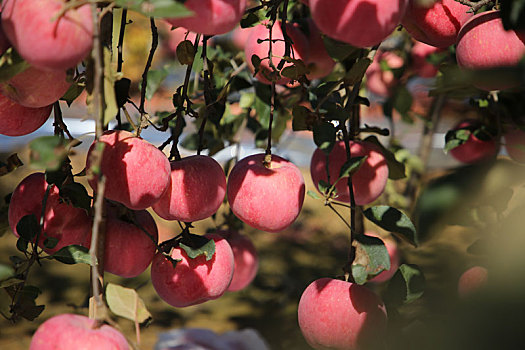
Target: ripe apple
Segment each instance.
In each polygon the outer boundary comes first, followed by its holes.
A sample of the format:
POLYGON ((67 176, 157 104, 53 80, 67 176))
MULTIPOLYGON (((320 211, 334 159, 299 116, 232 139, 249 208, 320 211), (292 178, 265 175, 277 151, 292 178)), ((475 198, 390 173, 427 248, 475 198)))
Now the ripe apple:
POLYGON ((247 157, 238 162, 230 172, 227 190, 229 204, 234 214, 245 223, 259 230, 270 232, 278 232, 283 230, 293 223, 298 216, 303 204, 305 193, 305 184, 300 170, 292 163, 276 155, 272 155, 271 163, 267 168, 264 163, 265 154, 256 154, 247 157))
POLYGON ((232 292, 241 290, 248 286, 253 280, 257 274, 259 262, 257 251, 251 240, 246 236, 241 234, 237 231, 218 231, 217 233, 226 239, 230 245, 232 249, 234 257, 234 272, 232 280, 227 290, 232 292))
POLYGON ((379 297, 367 287, 345 281, 328 278, 321 278, 311 283, 302 294, 298 308, 298 322, 303 335, 309 344, 316 349, 345 349, 349 350, 366 349, 379 349, 381 344, 384 344, 386 336, 387 314, 385 306, 379 297))
POLYGON ((176 27, 183 27, 188 29, 193 32, 208 35, 224 34, 234 29, 239 23, 244 13, 246 5, 246 0, 187 0, 183 3, 188 9, 194 12, 194 14, 186 17, 167 19, 169 23, 176 27))
POLYGON ((3 0, 1 17, 3 30, 11 43, 22 57, 34 67, 46 70, 63 70, 74 67, 84 59, 91 51, 93 38, 93 28, 90 4, 69 10, 61 17, 56 19, 67 0, 3 0))
POLYGON ((409 0, 396 0, 392 1, 376 0, 310 0, 309 5, 313 20, 321 31, 330 37, 347 43, 357 47, 368 47, 378 44, 389 36, 400 22, 405 12, 409 0))
POLYGON ((151 281, 158 295, 166 302, 175 307, 184 307, 198 304, 219 298, 227 289, 232 279, 234 271, 234 258, 232 250, 225 238, 215 234, 208 234, 204 236, 215 241, 215 255, 207 262, 205 256, 201 255, 193 259, 189 258, 184 249, 177 247, 172 250, 171 257, 180 260, 175 267, 161 253, 157 253, 153 260, 151 270, 151 281))
POLYGON ((506 132, 504 136, 505 142, 505 147, 510 158, 519 163, 525 163, 525 132, 519 129, 514 129, 506 132))
MULTIPOLYGON (((269 30, 264 24, 259 24, 251 29, 245 47, 245 52, 246 62, 250 70, 254 73, 255 69, 251 59, 253 55, 257 55, 261 60, 260 69, 256 76, 259 81, 265 84, 271 83, 267 76, 273 71, 270 67, 268 56, 269 50, 269 30), (265 40, 259 44, 258 40, 265 40)), ((309 56, 309 48, 308 41, 305 35, 291 24, 286 24, 286 32, 293 42, 292 48, 294 53, 290 52, 290 57, 303 60, 306 64, 309 56)), ((280 22, 278 22, 272 28, 272 62, 276 68, 285 53, 285 44, 280 22)), ((290 78, 282 77, 275 83, 284 85, 290 82, 290 78)), ((283 66, 286 67, 292 65, 288 63, 283 66)))
POLYGON ((460 277, 458 283, 458 293, 460 297, 466 297, 474 293, 487 284, 488 278, 488 271, 486 268, 478 266, 474 266, 463 273, 460 277))
POLYGON ((384 61, 390 69, 399 69, 403 67, 404 63, 404 59, 395 53, 393 52, 383 52, 381 51, 376 54, 376 57, 367 70, 365 74, 366 76, 366 86, 369 91, 381 97, 387 97, 391 95, 391 90, 396 84, 398 80, 394 75, 393 70, 383 70, 381 66, 381 62, 384 61))
MULTIPOLYGON (((166 156, 153 145, 127 131, 114 130, 105 132, 100 138, 99 142, 103 142, 105 146, 100 170, 106 177, 106 186, 104 196, 108 199, 121 203, 131 209, 138 210, 146 209, 158 201, 167 188, 170 182, 170 165, 166 156)), ((86 169, 90 168, 92 162, 91 157, 97 143, 93 143, 88 152, 86 169)), ((96 190, 97 175, 88 180, 92 188, 96 190)))
POLYGON ((306 62, 310 73, 307 74, 308 79, 313 80, 322 78, 330 74, 335 66, 335 62, 329 55, 324 44, 321 34, 314 21, 311 18, 307 19, 308 29, 308 34, 307 38, 309 45, 309 57, 306 62))
POLYGON ((488 133, 489 132, 484 133, 486 139, 481 139, 474 134, 474 131, 481 126, 479 122, 475 120, 464 120, 456 125, 452 130, 467 129, 471 130, 471 133, 466 141, 460 145, 450 150, 450 154, 457 160, 460 162, 470 164, 489 159, 495 156, 497 147, 496 145, 496 141, 493 136, 488 133))
MULTIPOLYGON (((80 208, 75 207, 65 202, 59 195, 59 191, 57 187, 53 186, 47 199, 42 233, 40 235, 39 242, 39 246, 44 249, 47 253, 51 254, 66 246, 75 244, 89 247, 91 233, 92 223, 91 219, 85 210, 80 208), (57 245, 51 249, 45 248, 44 243, 46 237, 50 237, 58 239, 57 245)), ((20 219, 27 215, 34 214, 39 223, 42 212, 42 204, 47 186, 44 173, 33 173, 22 180, 14 191, 9 204, 8 219, 10 227, 15 236, 19 237, 16 227, 20 219)))
POLYGON ((390 237, 386 238, 381 237, 381 236, 374 232, 367 232, 366 235, 379 238, 383 241, 388 252, 390 259, 390 269, 380 273, 370 280, 370 282, 374 282, 379 283, 387 281, 393 277, 397 270, 400 264, 400 253, 397 244, 394 239, 390 237))
POLYGON ((104 267, 106 271, 119 276, 127 278, 135 277, 145 271, 152 261, 156 251, 156 245, 152 240, 142 229, 146 230, 157 243, 158 239, 158 233, 157 226, 152 216, 145 210, 133 211, 123 210, 115 205, 108 203, 107 207, 106 229, 104 259, 104 267))
POLYGON ((0 83, 0 92, 7 97, 21 105, 27 107, 35 108, 44 107, 51 105, 58 100, 64 95, 71 85, 66 79, 66 72, 62 70, 47 71, 32 67, 29 68, 13 77, 8 81, 0 83))
POLYGON ((85 316, 73 314, 60 314, 49 319, 40 325, 34 334, 30 345, 29 350, 60 350, 83 349, 112 350, 129 350, 131 349, 127 342, 126 338, 118 331, 114 328, 108 325, 102 325, 100 328, 95 326, 96 321, 85 316))
POLYGON ((240 50, 244 50, 250 33, 253 27, 243 28, 239 26, 232 31, 231 36, 231 40, 233 44, 236 48, 240 50))
MULTIPOLYGON (((367 158, 360 168, 352 177, 352 183, 356 205, 364 205, 372 202, 380 196, 385 188, 388 177, 388 166, 385 158, 378 147, 371 143, 362 141, 350 141, 351 156, 356 157, 367 156, 367 158)), ((328 157, 319 149, 315 150, 312 157, 310 167, 311 176, 315 186, 318 190, 320 180, 328 181, 327 177, 326 164, 328 158, 330 179, 331 184, 338 179, 341 168, 346 161, 346 153, 344 141, 338 141, 334 146, 328 157)), ((350 203, 350 197, 347 180, 347 176, 339 181, 336 185, 338 195, 337 200, 343 202, 350 203)))
POLYGON ((185 222, 190 222, 202 220, 209 217, 217 211, 222 204, 226 191, 226 178, 223 170, 219 164, 211 157, 200 155, 195 155, 184 158, 180 160, 171 162, 171 180, 167 189, 157 202, 153 206, 153 210, 161 217, 167 220, 177 220, 185 222))
POLYGON ((431 78, 435 76, 438 71, 438 67, 427 61, 427 58, 431 55, 437 53, 441 51, 440 49, 422 42, 416 41, 413 46, 411 52, 412 68, 416 74, 423 78, 431 78))
MULTIPOLYGON (((459 66, 468 69, 484 69, 517 65, 520 60, 525 54, 525 34, 516 32, 511 30, 507 31, 504 30, 501 18, 499 11, 490 11, 478 14, 465 23, 458 34, 456 50, 456 57, 459 66)), ((476 84, 477 87, 486 90, 500 90, 515 87, 504 80, 500 80, 489 83, 476 84)))
POLYGON ((472 17, 472 13, 468 13, 469 7, 454 0, 438 0, 429 7, 420 4, 415 0, 409 0, 409 4, 406 13, 401 22, 405 29, 411 34, 413 38, 429 45, 441 48, 445 48, 455 43, 461 27, 468 19, 472 17))
POLYGON ((25 107, 15 102, 2 94, 0 94, 0 134, 10 136, 20 136, 29 134, 35 131, 43 125, 49 117, 53 106, 51 105, 38 108, 33 108, 25 107))

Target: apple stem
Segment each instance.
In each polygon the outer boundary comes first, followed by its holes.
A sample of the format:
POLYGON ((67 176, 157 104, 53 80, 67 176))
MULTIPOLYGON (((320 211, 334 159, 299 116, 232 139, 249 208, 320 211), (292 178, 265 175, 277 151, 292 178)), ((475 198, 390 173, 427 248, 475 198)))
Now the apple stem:
POLYGON ((141 90, 139 111, 140 113, 140 120, 139 125, 137 131, 137 137, 139 137, 143 127, 145 126, 145 121, 147 113, 145 111, 145 107, 146 93, 148 72, 151 67, 153 58, 156 50, 158 46, 158 31, 153 16, 150 19, 150 25, 152 37, 152 42, 147 61, 142 75, 141 90))
POLYGON ((266 168, 270 168, 272 159, 271 157, 272 137, 272 129, 275 110, 275 106, 276 90, 275 82, 272 81, 271 86, 271 95, 270 116, 269 121, 268 132, 267 147, 265 152, 264 165, 266 168))
MULTIPOLYGON (((122 9, 119 36, 117 47, 118 56, 117 61, 117 71, 118 73, 122 72, 123 58, 123 46, 124 42, 125 28, 127 24, 127 9, 122 9)), ((116 117, 118 129, 122 129, 121 111, 119 107, 116 117)))
MULTIPOLYGON (((282 11, 280 13, 281 21, 280 23, 283 36, 285 43, 285 48, 284 55, 282 56, 286 57, 290 56, 292 46, 290 37, 287 34, 286 28, 287 16, 288 0, 284 0, 283 5, 282 11)), ((285 62, 284 58, 282 58, 277 67, 278 70, 281 70, 284 66, 285 62)))

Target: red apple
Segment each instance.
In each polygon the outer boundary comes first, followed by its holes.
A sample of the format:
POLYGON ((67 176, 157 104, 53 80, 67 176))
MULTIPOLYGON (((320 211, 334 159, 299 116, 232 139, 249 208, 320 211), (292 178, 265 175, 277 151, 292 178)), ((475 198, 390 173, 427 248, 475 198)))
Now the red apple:
POLYGON ((319 30, 312 19, 307 19, 308 27, 308 35, 307 37, 309 45, 309 57, 306 62, 310 72, 306 75, 310 80, 323 78, 331 73, 335 65, 335 61, 328 54, 319 30))
POLYGON ((469 7, 454 0, 439 0, 429 7, 420 4, 415 0, 409 0, 409 4, 405 15, 402 21, 404 28, 411 34, 414 39, 435 47, 444 48, 454 44, 461 26, 472 16, 472 13, 468 13, 469 7))
POLYGON ((44 107, 51 105, 58 100, 64 95, 71 85, 66 79, 66 72, 61 70, 49 71, 39 69, 31 67, 16 75, 8 81, 0 83, 0 89, 1 93, 21 105, 27 107, 33 108, 44 107))
POLYGON ((405 60, 393 52, 385 52, 379 51, 374 60, 366 71, 366 86, 369 91, 380 97, 386 97, 390 96, 392 88, 397 84, 398 80, 394 75, 394 73, 390 70, 383 70, 380 62, 384 61, 390 69, 399 69, 403 67, 405 60))
POLYGON ((66 4, 66 0, 3 0, 2 5, 2 26, 8 39, 22 57, 34 67, 46 70, 63 70, 74 67, 79 63, 90 53, 92 46, 93 25, 90 4, 68 10, 61 18, 56 18, 66 4))
POLYGON ((240 50, 244 50, 250 33, 253 27, 243 28, 239 26, 232 31, 231 36, 231 40, 233 44, 236 48, 240 50))
POLYGON ((506 132, 504 136, 505 142, 505 147, 510 158, 519 163, 525 163, 525 132, 519 129, 514 129, 506 132))
MULTIPOLYGON (((352 182, 355 201, 357 205, 363 205, 371 203, 381 195, 385 188, 388 177, 388 166, 385 158, 378 147, 371 143, 360 141, 350 141, 351 157, 357 157, 366 156, 368 157, 357 172, 352 177, 352 182)), ((316 149, 313 154, 310 167, 311 177, 317 189, 320 180, 327 181, 326 162, 328 157, 330 179, 331 184, 338 179, 341 168, 346 161, 346 152, 343 140, 334 145, 329 157, 320 149, 316 149)), ((336 185, 338 195, 337 200, 343 202, 350 203, 350 196, 347 181, 347 176, 339 181, 336 185)))
MULTIPOLYGON (((251 28, 245 47, 246 62, 250 70, 254 73, 255 69, 251 59, 253 55, 257 55, 261 60, 260 70, 256 76, 259 81, 265 84, 271 84, 268 76, 272 71, 270 67, 268 56, 269 50, 269 30, 265 25, 261 24, 251 28), (258 40, 265 40, 259 44, 258 40)), ((308 41, 305 35, 299 30, 292 25, 287 24, 286 29, 288 35, 293 42, 292 48, 294 53, 290 52, 290 57, 303 60, 306 64, 309 54, 309 50, 308 41)), ((285 53, 285 46, 284 37, 281 28, 280 21, 272 27, 272 62, 276 68, 285 53)), ((290 82, 290 78, 282 77, 275 83, 284 85, 290 82)), ((290 66, 290 63, 286 63, 284 67, 290 66)))
POLYGON ((367 232, 366 235, 379 238, 383 241, 388 252, 390 259, 390 269, 387 270, 380 273, 370 280, 370 282, 374 282, 379 283, 387 281, 391 279, 396 272, 400 264, 400 253, 397 244, 394 239, 390 237, 386 238, 381 237, 381 236, 374 232, 367 232))
POLYGON ((386 338, 387 315, 385 306, 378 296, 366 287, 345 281, 328 278, 321 278, 311 283, 302 294, 298 308, 298 322, 303 335, 309 344, 316 349, 380 349, 386 338))
POLYGON ((357 47, 368 47, 378 44, 389 36, 400 22, 405 12, 409 0, 393 0, 389 1, 379 0, 310 0, 309 5, 313 20, 321 31, 330 37, 347 43, 357 47))
POLYGON ((234 29, 239 23, 244 13, 246 5, 246 0, 187 0, 183 3, 188 9, 194 12, 192 16, 167 19, 169 23, 176 27, 183 27, 188 29, 193 32, 208 35, 224 34, 234 29))
POLYGON ((152 261, 156 251, 156 246, 152 239, 158 242, 158 233, 157 226, 152 216, 146 210, 132 211, 126 210, 122 212, 116 205, 107 204, 106 230, 104 258, 104 267, 106 271, 119 276, 127 278, 135 277, 145 271, 152 261), (142 229, 148 232, 153 237, 149 237, 142 229))
POLYGON ((433 46, 428 45, 422 42, 416 41, 411 51, 412 64, 412 68, 417 75, 424 78, 431 78, 435 76, 438 71, 438 67, 434 65, 427 61, 427 58, 431 55, 440 52, 440 49, 433 46))
POLYGON ((467 297, 486 285, 488 280, 488 271, 486 268, 478 266, 474 266, 463 273, 460 277, 458 283, 458 293, 460 297, 467 297))
POLYGON ((471 129, 472 131, 467 141, 456 147, 450 150, 450 154, 457 160, 460 162, 470 164, 489 159, 495 156, 497 147, 496 145, 496 141, 493 136, 487 133, 487 140, 477 137, 473 131, 480 127, 480 123, 475 120, 465 120, 456 125, 452 130, 465 129, 471 129))
POLYGON ((29 350, 61 350, 84 349, 111 350, 127 350, 131 349, 127 342, 126 338, 118 331, 112 327, 107 325, 96 327, 96 321, 85 316, 72 314, 62 314, 53 317, 47 320, 39 326, 32 339, 29 350))
POLYGON ((219 231, 217 233, 226 239, 230 245, 232 249, 234 257, 234 272, 232 280, 227 290, 232 292, 241 290, 248 286, 254 279, 257 273, 259 262, 258 255, 255 247, 252 242, 247 236, 243 235, 236 231, 219 231))
POLYGON ((305 192, 305 184, 300 170, 292 163, 276 155, 272 155, 271 163, 267 168, 264 163, 265 154, 256 154, 247 157, 238 162, 230 172, 227 191, 229 204, 234 214, 245 223, 259 230, 270 232, 278 232, 283 230, 293 223, 298 216, 303 204, 305 192))
MULTIPOLYGON (((106 177, 106 186, 104 196, 108 199, 121 203, 131 209, 140 210, 150 207, 160 199, 170 183, 170 165, 166 156, 153 145, 127 131, 114 131, 106 131, 101 137, 99 141, 105 144, 101 167, 101 171, 106 177)), ((88 152, 86 170, 91 167, 91 155, 96 145, 94 142, 88 152)), ((96 190, 97 176, 88 180, 92 188, 96 190)))
MULTIPOLYGON (((85 210, 80 208, 74 207, 63 200, 59 195, 59 189, 54 185, 47 198, 43 229, 39 239, 39 246, 44 249, 47 253, 51 254, 66 246, 75 244, 89 247, 91 233, 92 223, 91 219, 85 210), (54 248, 50 249, 44 247, 44 242, 46 237, 50 237, 58 239, 58 243, 54 248)), ((22 180, 13 193, 10 202, 8 216, 9 224, 13 233, 18 237, 16 227, 20 219, 27 215, 34 214, 39 223, 42 212, 42 204, 47 186, 44 173, 33 173, 22 180)))
POLYGON ((167 189, 157 202, 153 206, 153 210, 161 217, 167 220, 177 220, 185 222, 190 222, 202 220, 209 217, 217 211, 222 204, 226 191, 226 178, 224 172, 219 164, 211 157, 199 155, 195 155, 184 158, 180 160, 171 162, 171 182, 167 189))
POLYGON ((184 307, 198 304, 219 298, 227 289, 232 279, 234 270, 234 258, 232 250, 225 238, 215 234, 207 234, 206 237, 215 241, 215 254, 208 262, 203 254, 191 260, 184 250, 179 247, 173 249, 170 256, 174 259, 180 259, 175 268, 161 253, 157 253, 153 260, 151 270, 151 281, 158 295, 166 302, 175 307, 184 307))
MULTIPOLYGON (((502 22, 499 11, 491 11, 478 14, 465 23, 458 34, 456 50, 456 56, 459 67, 470 69, 484 69, 517 65, 520 60, 525 54, 525 33, 517 33, 514 31, 505 31, 502 22)), ((489 84, 477 84, 476 86, 485 90, 497 90, 510 88, 515 86, 504 81, 494 81, 489 84)))
POLYGON ((52 105, 38 108, 33 108, 25 107, 15 102, 4 95, 0 94, 0 134, 10 136, 20 136, 29 134, 35 131, 45 123, 51 113, 52 105))

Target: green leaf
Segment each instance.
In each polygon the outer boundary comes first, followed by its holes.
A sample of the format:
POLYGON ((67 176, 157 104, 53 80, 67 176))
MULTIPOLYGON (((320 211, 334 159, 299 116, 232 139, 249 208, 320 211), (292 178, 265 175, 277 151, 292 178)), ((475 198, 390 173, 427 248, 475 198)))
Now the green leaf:
POLYGON ((351 176, 356 173, 365 161, 367 158, 367 156, 364 156, 360 157, 353 157, 349 160, 344 163, 340 170, 339 178, 337 181, 341 180, 343 178, 351 176))
POLYGON ((60 196, 68 202, 75 207, 84 209, 89 212, 91 208, 91 198, 88 193, 86 189, 81 183, 68 183, 60 188, 60 196))
POLYGON ((327 122, 320 122, 313 125, 313 135, 314 141, 318 148, 322 150, 327 156, 331 151, 336 141, 336 130, 335 126, 331 123, 327 122))
MULTIPOLYGON (((127 101, 129 97, 129 93, 131 85, 131 80, 127 78, 121 78, 115 82, 114 88, 116 97, 117 107, 120 108, 124 106, 124 105, 127 101)), ((149 84, 149 73, 148 75, 148 86, 149 84)))
POLYGON ((44 136, 35 139, 29 143, 30 153, 30 162, 32 167, 39 168, 43 168, 47 170, 58 170, 68 153, 64 140, 57 136, 44 136))
POLYGON ((317 193, 311 190, 308 190, 307 193, 307 195, 314 199, 322 199, 317 193))
POLYGON ((331 188, 332 186, 327 182, 323 180, 320 180, 318 184, 319 191, 324 194, 327 194, 331 188))
POLYGON ((182 2, 178 2, 173 0, 114 0, 115 4, 120 7, 126 8, 140 13, 148 17, 163 18, 168 18, 187 17, 193 15, 194 13, 184 6, 182 2))
POLYGON ((394 234, 399 237, 404 239, 415 246, 418 244, 418 239, 414 225, 407 215, 395 208, 383 205, 381 206, 374 206, 367 209, 364 212, 365 217, 380 227, 394 234))
POLYGON ((376 136, 372 135, 363 140, 366 142, 369 142, 374 144, 380 148, 380 151, 386 159, 389 171, 389 176, 388 174, 389 179, 396 180, 401 179, 406 177, 406 169, 405 164, 397 160, 394 154, 389 150, 384 147, 380 142, 376 136))
POLYGON ((85 83, 75 82, 74 81, 66 92, 60 99, 61 100, 65 101, 69 107, 70 107, 74 100, 75 100, 81 95, 85 88, 85 83))
POLYGON ((52 253, 52 257, 58 261, 67 264, 73 264, 82 263, 92 265, 91 257, 87 248, 79 245, 70 245, 62 248, 53 254, 52 253))
POLYGON ((22 217, 16 225, 16 229, 19 236, 27 241, 32 241, 37 235, 40 231, 40 226, 38 220, 34 214, 30 214, 22 217))
POLYGON ((44 305, 36 305, 35 300, 41 292, 37 287, 31 286, 24 286, 24 288, 19 292, 18 296, 19 298, 15 306, 13 311, 17 314, 26 319, 32 321, 42 313, 45 307, 44 305))
POLYGON ((360 82, 365 74, 366 71, 372 62, 368 57, 364 57, 360 59, 359 59, 346 74, 345 77, 345 83, 349 84, 350 85, 354 85, 360 82))
POLYGON ((188 40, 183 40, 185 41, 180 42, 177 47, 176 50, 176 55, 178 60, 181 65, 192 65, 195 57, 195 50, 192 42, 188 40))
POLYGON ((250 93, 243 92, 245 93, 241 93, 241 97, 240 99, 239 106, 244 109, 249 108, 251 108, 255 102, 255 94, 250 92, 250 93))
POLYGON ((368 275, 366 267, 362 265, 358 264, 353 264, 351 267, 352 272, 352 276, 354 280, 356 283, 361 285, 365 284, 368 278, 368 275))
POLYGON ((361 284, 365 283, 369 279, 375 276, 381 272, 390 269, 390 258, 384 242, 379 238, 360 234, 355 236, 354 245, 356 249, 356 257, 351 271, 354 272, 354 265, 356 265, 364 267, 364 273, 360 267, 356 270, 360 274, 356 280, 356 276, 352 275, 357 284, 361 284), (366 278, 362 278, 366 272, 366 278))
POLYGON ((251 12, 247 12, 243 17, 240 22, 241 29, 242 28, 247 28, 251 27, 260 21, 260 20, 259 16, 255 13, 251 12))
POLYGON ((6 278, 8 279, 0 280, 0 288, 5 288, 19 284, 26 282, 24 281, 26 280, 15 278, 6 278))
POLYGON ((12 267, 8 265, 0 264, 0 281, 3 281, 14 276, 15 275, 15 271, 12 267))
POLYGON ((413 99, 412 95, 409 91, 405 86, 401 86, 396 89, 393 99, 393 105, 394 109, 398 111, 403 117, 407 118, 412 105, 413 99))
POLYGON ((357 57, 361 50, 361 49, 339 41, 332 39, 327 36, 323 36, 324 45, 329 55, 334 59, 338 61, 342 61, 352 56, 356 56, 357 57))
POLYGON ((293 131, 308 130, 311 128, 312 121, 310 115, 309 109, 303 106, 298 105, 294 105, 292 111, 293 120, 292 123, 292 127, 293 131))
POLYGON ((469 139, 471 134, 472 134, 472 131, 468 129, 463 128, 461 129, 450 130, 446 133, 445 138, 446 143, 444 148, 444 152, 447 153, 451 150, 463 144, 469 139))
POLYGON ((409 303, 421 297, 424 292, 426 282, 423 273, 417 265, 407 264, 402 264, 391 279, 388 285, 384 298, 386 303, 393 306, 399 306, 405 303, 409 303))
POLYGON ((44 239, 44 247, 48 249, 52 249, 55 248, 59 241, 57 238, 53 237, 48 237, 44 239))
POLYGON ((19 237, 16 243, 16 247, 19 251, 24 253, 27 252, 28 244, 29 246, 29 241, 23 238, 24 237, 19 237))
POLYGON ((500 0, 501 12, 501 16, 505 30, 525 30, 525 0, 500 0))
POLYGON ((194 259, 204 254, 206 261, 210 261, 215 253, 215 243, 213 239, 209 239, 203 236, 191 234, 187 237, 189 238, 184 237, 179 245, 186 253, 190 259, 194 259))
POLYGON ((0 58, 0 82, 4 82, 7 81, 16 75, 23 72, 30 67, 29 63, 23 60, 15 50, 14 48, 9 48, 0 58))
POLYGON ((167 66, 163 68, 158 70, 150 70, 147 75, 146 94, 146 99, 151 100, 169 73, 167 66))
POLYGON ((106 289, 106 301, 111 311, 118 316, 122 317, 138 323, 143 323, 152 317, 147 309, 143 300, 142 300, 134 289, 126 288, 109 282, 106 289))

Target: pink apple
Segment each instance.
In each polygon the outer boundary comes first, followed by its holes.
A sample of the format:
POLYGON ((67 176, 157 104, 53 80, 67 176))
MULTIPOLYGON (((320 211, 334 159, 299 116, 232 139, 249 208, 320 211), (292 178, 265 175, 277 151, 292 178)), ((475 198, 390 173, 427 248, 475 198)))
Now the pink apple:
POLYGON ((309 344, 316 349, 344 349, 349 350, 382 348, 380 345, 385 343, 386 337, 387 315, 385 306, 379 297, 367 287, 344 281, 328 278, 321 278, 311 283, 302 294, 298 308, 298 322, 303 335, 309 344))
POLYGON ((435 76, 438 71, 438 67, 427 61, 427 58, 433 54, 440 52, 440 49, 433 46, 428 45, 422 42, 416 41, 413 46, 411 52, 412 64, 412 68, 417 75, 424 78, 431 78, 435 76))
POLYGON ((232 31, 231 36, 231 40, 233 44, 236 48, 240 50, 244 50, 250 33, 253 27, 243 28, 239 26, 232 31))
MULTIPOLYGON (((388 177, 388 166, 385 158, 378 147, 371 143, 360 141, 351 141, 350 145, 351 155, 353 157, 367 156, 367 158, 358 171, 353 175, 352 180, 355 201, 357 205, 363 205, 371 203, 381 195, 385 188, 388 177)), ((343 141, 338 141, 334 146, 328 158, 330 179, 332 184, 338 179, 341 168, 346 161, 346 151, 343 141)), ((315 186, 318 187, 320 180, 328 181, 326 169, 327 156, 322 150, 316 149, 313 154, 310 167, 311 176, 315 186)), ((338 196, 335 200, 350 203, 350 196, 347 181, 347 176, 339 181, 336 185, 338 196)))
POLYGON ((519 129, 513 129, 506 132, 504 136, 505 142, 505 148, 510 158, 519 163, 525 163, 525 132, 519 129))
POLYGON ((390 69, 399 69, 403 67, 404 63, 404 59, 402 58, 394 52, 386 52, 378 51, 374 60, 366 71, 366 86, 369 91, 380 97, 387 97, 391 95, 392 88, 397 84, 398 80, 394 75, 394 73, 390 70, 383 70, 381 66, 381 62, 384 61, 390 69))
POLYGON ((20 136, 29 134, 35 131, 39 128, 46 122, 52 110, 52 105, 38 108, 33 108, 25 107, 15 102, 4 95, 0 94, 0 134, 10 136, 20 136))
POLYGON ((309 32, 307 37, 309 45, 309 57, 306 63, 310 72, 306 75, 310 80, 323 78, 331 73, 335 65, 335 61, 328 54, 319 30, 312 19, 307 19, 308 29, 309 32))
MULTIPOLYGON (((260 70, 256 76, 259 81, 265 84, 270 84, 269 75, 272 71, 270 67, 268 56, 269 50, 269 30, 263 23, 251 28, 245 47, 246 64, 253 73, 256 69, 252 63, 252 55, 258 56, 261 60, 260 70), (265 40, 259 44, 258 40, 265 40)), ((293 43, 292 48, 294 53, 290 52, 290 57, 303 60, 306 64, 309 54, 309 48, 307 38, 303 33, 289 23, 286 27, 288 36, 292 39, 293 43)), ((284 38, 279 21, 272 28, 272 40, 278 40, 272 43, 272 62, 276 68, 285 53, 285 45, 284 38)), ((284 85, 290 82, 290 78, 282 77, 275 83, 284 85)), ((288 63, 284 67, 292 65, 288 63)))
POLYGON ((414 39, 435 47, 444 48, 454 44, 458 35, 460 28, 468 19, 472 17, 472 13, 468 13, 469 7, 454 0, 439 0, 429 7, 417 3, 417 0, 409 0, 409 4, 405 15, 402 21, 404 28, 411 34, 414 39))
POLYGON ((248 286, 254 279, 257 273, 259 262, 257 251, 251 240, 245 235, 240 234, 239 232, 230 230, 231 231, 218 231, 217 233, 226 239, 230 245, 232 249, 234 257, 234 272, 232 280, 227 290, 232 292, 241 290, 248 286))
POLYGON ((392 237, 384 238, 374 232, 367 232, 366 235, 379 238, 383 241, 388 252, 390 259, 390 269, 387 270, 380 273, 370 280, 370 282, 374 282, 379 283, 387 281, 391 279, 396 272, 400 264, 400 253, 396 241, 392 237))
MULTIPOLYGON (((105 144, 101 167, 101 171, 106 177, 106 186, 104 196, 108 199, 121 203, 131 209, 140 210, 150 207, 160 199, 170 183, 170 165, 166 156, 153 145, 127 131, 114 131, 106 131, 101 137, 99 141, 105 144)), ((94 142, 88 152, 86 170, 91 167, 91 155, 96 145, 94 142)), ((92 188, 96 190, 97 176, 95 176, 88 181, 92 188)))
POLYGON ((272 162, 267 168, 264 163, 265 154, 256 154, 247 157, 238 162, 230 172, 227 191, 229 204, 234 214, 245 223, 259 230, 270 232, 278 232, 283 230, 293 223, 298 216, 303 204, 305 192, 305 184, 300 170, 292 163, 276 155, 272 155, 272 162))
POLYGON ((118 331, 112 327, 104 324, 100 327, 95 326, 96 321, 85 316, 73 314, 60 314, 49 319, 40 325, 34 334, 30 345, 29 350, 65 350, 80 349, 115 350, 130 350, 131 348, 128 344, 126 338, 118 331))
POLYGON ((191 260, 184 250, 179 247, 173 249, 170 256, 174 259, 180 259, 175 268, 161 253, 157 253, 153 260, 151 270, 151 281, 158 295, 166 302, 175 307, 184 307, 198 304, 218 298, 224 294, 231 282, 234 271, 234 258, 232 250, 225 238, 215 234, 207 234, 206 237, 215 241, 215 254, 208 262, 203 254, 191 260))
POLYGON ((380 43, 389 36, 400 22, 405 12, 409 0, 393 0, 389 1, 379 0, 311 0, 309 3, 312 17, 320 31, 324 33, 330 37, 357 47, 366 47, 373 46, 380 43))
POLYGON ((245 10, 246 4, 246 0, 187 0, 183 3, 188 9, 194 12, 192 16, 168 19, 166 20, 175 27, 183 27, 188 29, 193 32, 208 35, 224 34, 234 29, 240 22, 245 10))
MULTIPOLYGON (((479 138, 472 132, 466 142, 450 150, 450 154, 457 160, 460 162, 470 164, 489 159, 496 155, 496 141, 493 137, 487 140, 479 138)), ((456 125, 452 130, 456 130, 466 128, 471 128, 475 129, 481 126, 477 120, 465 120, 456 125)), ((491 135, 487 134, 487 138, 491 137, 491 135)))
MULTIPOLYGON (((525 54, 525 33, 517 33, 511 30, 507 31, 504 30, 499 11, 491 11, 478 14, 465 23, 458 34, 456 50, 456 56, 459 67, 470 69, 484 69, 517 65, 520 60, 525 54)), ((503 80, 485 84, 477 84, 476 86, 485 90, 497 90, 510 88, 515 86, 503 80)))
POLYGON ((65 4, 66 0, 3 0, 1 17, 3 30, 11 43, 22 57, 34 67, 46 70, 63 70, 74 67, 79 63, 91 52, 93 36, 91 9, 89 4, 75 9, 68 10, 62 17, 55 19, 65 4))
POLYGON ((152 239, 158 242, 158 233, 157 226, 152 216, 145 210, 134 211, 126 210, 122 211, 119 207, 108 203, 107 208, 106 228, 104 262, 105 271, 122 277, 129 278, 135 277, 144 272, 151 263, 156 251, 156 246, 152 239), (148 232, 152 237, 151 239, 142 229, 148 232))
MULTIPOLYGON (((92 223, 91 219, 84 209, 74 207, 63 200, 59 195, 59 189, 54 185, 50 192, 47 200, 43 227, 43 231, 40 236, 39 241, 39 246, 44 249, 47 253, 51 254, 66 246, 75 244, 89 247, 91 233, 92 223), (44 248, 44 241, 46 237, 50 237, 58 239, 57 245, 53 249, 44 248)), ((42 204, 47 186, 44 173, 33 173, 22 180, 13 193, 10 202, 8 216, 9 224, 13 233, 18 237, 16 227, 20 219, 27 215, 34 214, 39 223, 42 211, 42 204)))
POLYGON ((8 81, 0 83, 0 92, 22 106, 33 108, 44 107, 51 105, 58 100, 64 95, 71 85, 66 79, 66 72, 62 70, 47 71, 32 67, 16 75, 8 81))
POLYGON ((488 271, 486 268, 478 266, 474 266, 463 273, 460 277, 458 283, 458 293, 460 297, 466 297, 474 293, 486 285, 488 280, 488 271))
POLYGON ((185 222, 190 222, 202 220, 209 217, 217 211, 222 204, 226 191, 226 178, 223 170, 219 164, 211 157, 200 155, 195 155, 184 158, 180 160, 171 162, 171 182, 167 189, 157 202, 153 206, 153 210, 161 217, 167 220, 177 220, 185 222))

